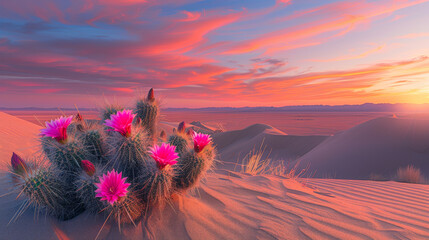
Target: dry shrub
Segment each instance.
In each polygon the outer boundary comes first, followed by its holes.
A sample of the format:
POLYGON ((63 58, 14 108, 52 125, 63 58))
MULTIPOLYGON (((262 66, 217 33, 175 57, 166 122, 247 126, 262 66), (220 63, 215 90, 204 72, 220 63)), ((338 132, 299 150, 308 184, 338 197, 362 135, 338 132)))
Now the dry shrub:
POLYGON ((420 169, 417 168, 411 165, 407 165, 409 166, 403 168, 399 168, 397 171, 397 175, 396 177, 397 181, 401 182, 412 183, 421 183, 425 180, 424 179, 421 173, 420 169))
POLYGON ((300 177, 308 171, 308 167, 298 171, 299 161, 292 165, 291 166, 291 161, 287 161, 281 160, 273 162, 271 158, 269 158, 270 152, 266 156, 268 157, 263 157, 265 152, 266 148, 261 145, 259 149, 254 149, 247 154, 243 159, 241 165, 241 172, 246 173, 253 175, 270 174, 287 178, 292 179, 296 179, 300 177))
POLYGON ((270 173, 274 175, 279 176, 285 177, 291 179, 295 179, 299 178, 305 174, 308 170, 309 166, 299 171, 298 168, 300 161, 298 161, 292 166, 290 161, 280 161, 276 166, 272 166, 270 170, 270 173))
POLYGON ((390 180, 390 179, 386 177, 381 174, 371 173, 369 177, 370 180, 375 181, 386 181, 390 180))
POLYGON ((268 158, 263 158, 264 153, 266 148, 262 148, 262 144, 259 150, 254 149, 245 156, 242 161, 241 168, 242 166, 241 172, 247 173, 253 175, 265 174, 268 173, 269 167, 271 163, 271 159, 267 157, 268 158))

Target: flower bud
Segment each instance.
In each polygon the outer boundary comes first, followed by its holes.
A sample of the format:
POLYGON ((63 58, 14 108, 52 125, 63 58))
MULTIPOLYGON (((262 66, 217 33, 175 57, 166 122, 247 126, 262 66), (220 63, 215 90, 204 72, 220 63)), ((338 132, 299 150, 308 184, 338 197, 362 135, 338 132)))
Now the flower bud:
POLYGON ((148 93, 147 99, 149 102, 153 102, 155 101, 154 92, 153 88, 151 88, 148 93))
POLYGON ((93 163, 87 160, 82 160, 81 162, 81 166, 84 171, 90 176, 93 176, 95 173, 96 172, 95 167, 93 163))
POLYGON ((177 129, 179 133, 184 133, 185 132, 186 126, 184 121, 183 120, 180 124, 179 122, 178 128, 179 129, 177 129))
POLYGON ((17 174, 21 175, 25 173, 26 173, 27 166, 23 159, 20 156, 13 152, 13 154, 11 158, 11 164, 13 171, 17 174))
POLYGON ((160 138, 163 140, 166 140, 167 138, 167 137, 166 133, 163 129, 160 134, 160 138))

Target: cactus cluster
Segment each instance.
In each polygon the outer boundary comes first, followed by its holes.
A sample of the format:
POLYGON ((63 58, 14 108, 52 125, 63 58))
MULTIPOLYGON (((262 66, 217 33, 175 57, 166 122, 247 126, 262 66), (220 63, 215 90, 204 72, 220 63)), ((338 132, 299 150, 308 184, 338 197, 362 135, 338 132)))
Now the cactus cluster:
POLYGON ((127 110, 119 106, 108 105, 101 113, 102 121, 85 120, 81 115, 60 118, 47 123, 40 135, 42 153, 39 159, 44 159, 43 164, 35 164, 24 160, 14 153, 11 162, 10 171, 13 182, 18 189, 26 198, 26 202, 63 220, 73 218, 86 209, 93 214, 103 214, 108 217, 113 216, 119 224, 126 223, 134 223, 142 218, 149 208, 165 206, 173 194, 183 194, 195 186, 213 164, 215 157, 215 149, 212 145, 210 135, 187 131, 183 121, 169 138, 163 130, 157 135, 157 126, 159 114, 158 104, 152 88, 146 97, 137 100, 134 109, 127 110))

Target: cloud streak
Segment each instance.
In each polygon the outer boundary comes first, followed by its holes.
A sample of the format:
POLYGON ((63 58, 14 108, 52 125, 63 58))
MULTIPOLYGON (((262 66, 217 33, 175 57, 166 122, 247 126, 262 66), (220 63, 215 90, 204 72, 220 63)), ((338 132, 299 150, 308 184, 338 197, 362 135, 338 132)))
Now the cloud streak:
MULTIPOLYGON (((378 101, 387 99, 399 92, 405 96, 417 96, 413 89, 427 77, 427 57, 422 57, 406 60, 419 55, 429 55, 426 51, 412 56, 385 48, 396 43, 386 42, 377 35, 364 34, 373 26, 394 24, 412 18, 406 10, 419 4, 428 8, 425 0, 387 0, 372 2, 358 0, 342 1, 314 6, 292 1, 268 1, 256 6, 253 1, 244 2, 239 5, 213 5, 191 0, 167 1, 135 0, 77 0, 72 2, 43 0, 37 1, 21 0, 17 1, 4 1, 0 3, 0 91, 8 99, 7 106, 21 106, 33 103, 26 97, 39 98, 37 102, 49 104, 56 97, 63 96, 64 105, 101 95, 125 97, 133 96, 137 90, 153 87, 161 90, 165 98, 182 99, 190 107, 208 103, 215 105, 229 105, 235 100, 240 99, 240 104, 259 105, 309 104, 378 101), (363 41, 352 49, 367 49, 368 44, 379 43, 376 47, 359 53, 345 54, 333 47, 326 55, 326 45, 343 39, 345 48, 356 39, 356 33, 363 41), (341 71, 323 70, 323 64, 348 62, 341 71), (379 59, 381 51, 390 54, 393 58, 379 59), (320 53, 308 59, 308 51, 320 53), (364 62, 370 57, 376 57, 376 61, 364 62), (392 13, 400 17, 388 18, 392 13), (400 10, 406 13, 395 14, 400 10)), ((411 34, 407 28, 395 33, 404 45, 410 39, 427 36, 424 32, 411 34)))
POLYGON ((384 49, 386 45, 382 45, 364 52, 359 54, 350 55, 335 57, 337 58, 325 59, 311 59, 308 61, 317 62, 333 62, 344 61, 348 60, 359 59, 364 58, 371 54, 379 52, 384 49))

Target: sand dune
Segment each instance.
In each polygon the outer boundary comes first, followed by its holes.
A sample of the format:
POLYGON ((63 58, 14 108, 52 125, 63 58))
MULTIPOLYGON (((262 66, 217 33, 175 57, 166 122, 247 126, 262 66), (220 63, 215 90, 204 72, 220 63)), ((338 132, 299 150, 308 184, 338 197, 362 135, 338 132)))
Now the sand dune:
MULTIPOLYGON (((145 219, 136 226, 125 226, 120 233, 116 224, 109 220, 100 235, 100 239, 429 239, 429 185, 408 184, 393 182, 380 182, 357 180, 319 179, 302 179, 298 181, 269 175, 252 176, 225 170, 218 170, 208 176, 195 193, 189 193, 185 196, 176 196, 168 206, 161 210, 154 210, 147 214, 145 219)), ((60 222, 48 216, 40 216, 35 220, 33 209, 29 209, 15 222, 8 224, 14 213, 19 209, 20 199, 16 200, 16 194, 5 195, 10 191, 8 177, 1 173, 0 178, 0 206, 0 239, 94 239, 104 222, 103 217, 95 217, 85 213, 69 221, 60 222)), ((38 133, 38 126, 24 122, 5 114, 0 114, 0 123, 1 128, 0 137, 0 145, 8 148, 2 148, 0 162, 4 164, 10 160, 10 152, 19 150, 24 142, 30 147, 37 142, 29 141, 38 133)), ((256 125, 245 131, 236 133, 230 136, 224 135, 222 148, 237 144, 248 135, 254 137, 265 133, 273 136, 290 137, 279 131, 263 125, 256 125), (238 136, 234 140, 231 136, 238 136)), ((28 154, 31 149, 24 149, 28 154)), ((386 125, 386 120, 381 125, 386 125)))
POLYGON ((199 132, 210 133, 221 132, 221 130, 215 127, 209 126, 206 124, 202 123, 199 121, 194 121, 190 123, 193 127, 194 130, 198 130, 199 132))
MULTIPOLYGON (((209 134, 211 134, 221 131, 217 129, 217 128, 205 125, 199 122, 194 122, 190 123, 186 123, 186 127, 187 129, 191 128, 195 131, 201 132, 209 134)), ((172 134, 174 128, 178 129, 177 128, 179 124, 179 122, 167 122, 161 121, 159 125, 160 129, 165 131, 168 135, 172 134)))
POLYGON ((40 127, 34 124, 16 117, 0 112, 0 162, 10 159, 13 150, 19 154, 23 155, 27 155, 36 150, 38 145, 37 136, 40 132, 40 127))
MULTIPOLYGON (((113 222, 108 222, 101 234, 101 239, 286 239, 429 239, 429 198, 429 190, 426 185, 406 184, 394 182, 379 182, 356 180, 308 179, 305 187, 297 181, 271 176, 251 176, 225 171, 223 173, 211 174, 195 194, 176 198, 171 205, 162 210, 156 210, 150 213, 144 221, 136 226, 123 227, 121 234, 113 222)), ((13 195, 1 198, 0 239, 7 239, 44 239, 94 239, 104 220, 85 214, 66 222, 60 222, 50 217, 41 216, 38 220, 34 220, 32 211, 28 210, 18 221, 7 226, 9 219, 18 208, 18 204, 13 195)))
POLYGON ((304 155, 327 138, 327 136, 297 136, 289 135, 268 125, 260 124, 255 124, 241 130, 231 131, 215 134, 213 138, 219 152, 219 157, 221 161, 219 168, 228 169, 232 170, 232 169, 236 168, 236 162, 241 163, 241 159, 247 154, 254 149, 266 148, 262 157, 268 157, 274 160, 294 160, 304 155))
POLYGON ((377 174, 382 175, 388 178, 395 174, 398 168, 406 166, 410 164, 420 168, 423 173, 429 176, 429 119, 421 116, 413 116, 415 117, 391 118, 384 117, 371 120, 331 137, 302 157, 300 159, 303 167, 310 165, 310 172, 315 173, 315 177, 327 177, 351 179, 366 179, 372 174, 377 174))

